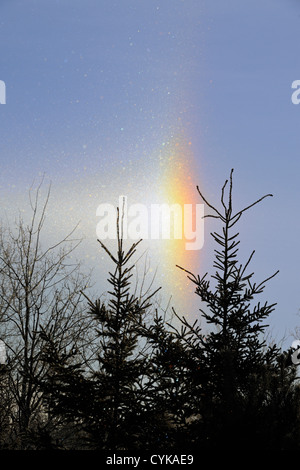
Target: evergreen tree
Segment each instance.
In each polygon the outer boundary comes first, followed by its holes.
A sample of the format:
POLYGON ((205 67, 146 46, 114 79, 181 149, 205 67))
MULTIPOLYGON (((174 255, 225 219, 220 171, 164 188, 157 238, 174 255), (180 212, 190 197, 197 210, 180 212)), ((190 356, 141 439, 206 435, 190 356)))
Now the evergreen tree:
POLYGON ((196 404, 199 397, 197 386, 199 381, 199 371, 203 358, 203 349, 199 345, 195 331, 202 336, 201 330, 195 323, 191 329, 190 324, 184 325, 186 319, 178 317, 182 324, 181 328, 176 328, 171 320, 167 322, 165 317, 157 313, 151 325, 145 324, 139 324, 140 333, 151 344, 152 358, 148 370, 149 382, 148 395, 153 415, 156 419, 156 448, 171 451, 177 451, 181 449, 186 452, 193 447, 194 437, 191 432, 191 427, 198 418, 199 408, 196 404))
POLYGON ((128 251, 124 251, 124 244, 121 221, 118 209, 117 224, 117 256, 113 255, 102 242, 98 240, 102 248, 109 256, 115 267, 108 280, 112 287, 108 304, 102 302, 98 299, 94 302, 88 299, 90 313, 93 318, 97 344, 95 357, 89 363, 90 372, 84 372, 81 364, 72 365, 75 357, 56 358, 55 345, 48 355, 47 362, 52 364, 53 377, 49 375, 44 384, 52 413, 67 418, 77 425, 77 434, 85 441, 88 448, 111 450, 120 450, 145 448, 151 440, 151 434, 145 422, 152 414, 147 405, 147 396, 148 382, 147 373, 150 361, 150 357, 146 351, 148 344, 140 338, 137 326, 149 311, 151 299, 159 289, 146 296, 137 297, 131 290, 133 271, 135 264, 131 262, 140 241, 132 244, 128 251))
POLYGON ((253 282, 254 273, 248 273, 249 265, 253 257, 253 251, 245 264, 238 263, 239 234, 234 231, 236 224, 246 211, 270 195, 266 195, 234 214, 232 204, 232 175, 231 171, 227 203, 225 199, 226 181, 222 189, 221 202, 223 210, 219 210, 209 203, 198 188, 198 192, 213 213, 205 216, 216 218, 221 224, 221 231, 210 233, 216 245, 214 266, 216 270, 209 281, 207 275, 197 276, 180 266, 195 285, 195 291, 201 300, 200 317, 206 320, 208 331, 203 331, 197 318, 193 324, 176 314, 181 323, 181 328, 167 328, 161 317, 150 328, 144 327, 144 334, 151 339, 155 353, 152 370, 157 372, 155 406, 161 406, 172 417, 171 444, 174 448, 180 444, 194 449, 277 448, 299 445, 299 389, 295 381, 296 375, 295 367, 288 365, 287 356, 274 344, 267 344, 265 335, 267 326, 266 321, 274 309, 276 304, 255 302, 256 297, 263 293, 265 285, 276 273, 259 283, 253 282))
MULTIPOLYGON (((267 447, 275 444, 272 436, 282 434, 281 424, 275 422, 271 412, 282 413, 285 406, 282 400, 275 407, 274 383, 282 391, 282 356, 278 347, 266 343, 265 334, 267 326, 265 322, 274 309, 275 304, 253 302, 258 295, 263 293, 266 282, 276 275, 276 273, 259 283, 253 281, 253 273, 248 274, 248 269, 254 250, 244 265, 238 262, 238 233, 233 231, 237 222, 246 211, 270 195, 264 196, 240 211, 234 213, 232 203, 232 173, 231 171, 227 204, 225 200, 226 181, 222 189, 221 200, 223 211, 216 208, 208 202, 197 187, 199 194, 213 213, 205 216, 218 219, 221 223, 222 231, 210 233, 216 243, 214 267, 216 271, 212 278, 213 286, 207 278, 207 274, 200 277, 186 270, 189 278, 196 286, 196 293, 206 307, 200 309, 202 316, 212 328, 204 337, 200 329, 184 320, 185 327, 191 332, 198 349, 199 373, 192 377, 190 373, 188 378, 195 383, 195 397, 201 395, 201 400, 197 400, 195 411, 201 418, 196 427, 198 435, 194 438, 204 446, 213 448, 222 447, 227 448, 259 446, 267 447)), ((285 391, 295 398, 298 390, 293 388, 295 373, 294 368, 287 368, 284 380, 285 391)), ((283 445, 284 435, 279 443, 277 438, 276 445, 283 445)))

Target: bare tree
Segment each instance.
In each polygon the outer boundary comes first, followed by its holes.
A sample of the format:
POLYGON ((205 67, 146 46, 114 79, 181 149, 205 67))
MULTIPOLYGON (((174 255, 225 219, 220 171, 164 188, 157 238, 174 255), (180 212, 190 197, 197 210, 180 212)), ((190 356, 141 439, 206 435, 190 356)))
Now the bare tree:
POLYGON ((14 229, 8 228, 0 233, 0 274, 1 278, 0 297, 0 334, 7 347, 9 384, 14 400, 14 409, 11 417, 12 427, 15 434, 18 448, 26 448, 30 446, 28 437, 34 429, 47 423, 46 414, 42 407, 43 396, 38 385, 43 375, 47 373, 47 365, 42 360, 44 345, 44 336, 40 332, 46 332, 47 336, 55 337, 56 344, 63 350, 77 348, 78 354, 83 348, 83 343, 87 340, 86 333, 88 318, 85 314, 85 303, 82 294, 90 280, 82 271, 78 262, 71 261, 70 256, 80 241, 72 238, 75 229, 63 239, 44 248, 43 243, 45 217, 50 195, 50 186, 43 202, 41 202, 41 184, 34 192, 30 190, 30 203, 32 215, 29 225, 20 217, 14 229))

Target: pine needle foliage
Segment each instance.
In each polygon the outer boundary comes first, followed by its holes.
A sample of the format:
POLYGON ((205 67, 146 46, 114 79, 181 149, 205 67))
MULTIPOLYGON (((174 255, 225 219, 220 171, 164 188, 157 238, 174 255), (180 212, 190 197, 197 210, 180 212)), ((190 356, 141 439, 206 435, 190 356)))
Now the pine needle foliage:
MULTIPOLYGON (((192 325, 185 318, 181 321, 191 334, 188 340, 190 357, 198 357, 199 372, 194 375, 187 372, 195 391, 194 407, 194 415, 199 417, 198 423, 193 422, 193 440, 206 448, 264 445, 271 445, 270 428, 276 433, 270 415, 268 396, 272 395, 270 384, 280 383, 280 350, 275 344, 267 344, 266 338, 267 320, 277 304, 256 302, 257 296, 263 294, 266 283, 276 275, 278 271, 258 283, 253 280, 254 273, 248 271, 254 250, 244 265, 238 261, 239 243, 239 234, 236 230, 236 225, 245 212, 272 194, 267 194, 241 210, 234 213, 232 199, 233 169, 221 190, 221 209, 214 207, 204 196, 197 186, 198 193, 212 212, 203 217, 218 219, 221 226, 221 231, 210 233, 217 247, 214 251, 214 273, 209 281, 207 273, 202 276, 196 275, 178 265, 195 285, 195 293, 199 296, 201 303, 200 313, 206 324, 209 331, 204 334, 197 323, 192 325), (260 416, 269 416, 269 435, 265 430, 260 416), (228 199, 225 201, 225 192, 229 182, 228 199)), ((290 370, 287 375, 293 375, 294 371, 290 370)))
POLYGON ((111 286, 109 303, 105 305, 98 300, 94 302, 89 301, 90 313, 95 319, 98 342, 97 362, 93 376, 94 382, 99 385, 100 400, 103 404, 101 411, 101 418, 98 422, 101 427, 95 422, 95 435, 101 436, 100 445, 107 449, 126 449, 141 445, 141 434, 144 434, 144 410, 146 398, 147 381, 146 377, 149 364, 149 358, 145 351, 148 345, 140 337, 137 326, 148 313, 151 306, 151 299, 159 289, 152 292, 147 296, 138 296, 132 292, 132 278, 135 265, 132 259, 141 240, 134 242, 126 252, 124 248, 123 229, 122 217, 117 209, 117 254, 115 255, 99 240, 100 245, 110 258, 115 268, 109 275, 108 280, 111 286))

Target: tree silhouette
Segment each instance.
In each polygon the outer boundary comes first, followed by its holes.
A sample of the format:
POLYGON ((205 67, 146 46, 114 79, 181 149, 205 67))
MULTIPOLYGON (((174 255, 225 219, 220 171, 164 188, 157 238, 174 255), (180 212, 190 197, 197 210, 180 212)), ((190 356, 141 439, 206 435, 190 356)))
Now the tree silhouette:
POLYGON ((44 427, 51 423, 46 422, 42 407, 43 395, 38 383, 47 373, 46 363, 41 359, 45 343, 39 331, 44 330, 51 336, 56 338, 56 344, 62 349, 68 348, 71 343, 83 346, 87 326, 82 291, 88 282, 88 277, 82 274, 79 263, 70 261, 70 256, 75 249, 71 234, 54 244, 44 247, 42 241, 47 207, 50 195, 49 187, 45 199, 41 201, 41 182, 36 191, 28 193, 30 197, 31 217, 28 224, 21 217, 14 228, 1 229, 0 238, 0 269, 1 285, 0 290, 1 316, 1 336, 6 345, 8 359, 5 380, 11 395, 10 434, 16 448, 26 449, 36 445, 35 439, 31 439, 30 435, 41 426, 44 427))
MULTIPOLYGON (((275 308, 275 304, 253 302, 257 296, 263 293, 266 283, 276 275, 278 271, 259 283, 254 282, 252 273, 247 273, 254 251, 253 251, 244 265, 239 263, 237 256, 239 248, 238 233, 232 230, 245 212, 271 194, 267 194, 234 214, 232 202, 232 170, 230 175, 228 201, 225 201, 225 191, 228 179, 222 188, 221 197, 222 210, 218 209, 208 202, 198 187, 199 194, 213 213, 203 216, 217 219, 221 224, 221 231, 210 233, 216 245, 214 267, 217 271, 211 276, 212 282, 207 279, 207 273, 200 277, 179 266, 186 272, 188 277, 195 285, 195 291, 206 308, 200 308, 201 314, 210 328, 209 333, 204 336, 198 324, 191 325, 183 318, 182 323, 190 333, 188 337, 190 356, 197 357, 199 373, 194 375, 189 372, 189 378, 195 385, 195 405, 194 414, 200 416, 197 424, 193 425, 196 433, 192 438, 205 447, 217 448, 222 447, 226 448, 275 445, 272 435, 278 433, 279 429, 274 430, 274 421, 270 413, 272 387, 282 381, 282 357, 277 345, 268 345, 264 334, 268 325, 264 323, 275 308), (262 415, 267 420, 263 423, 262 415), (198 353, 192 350, 196 348, 198 353)), ((294 369, 288 368, 285 385, 292 395, 290 387, 294 379, 294 369)))
POLYGON ((149 439, 145 425, 148 382, 147 375, 150 358, 147 352, 148 345, 139 335, 137 326, 148 312, 153 297, 159 289, 146 296, 136 296, 131 287, 134 265, 132 259, 141 240, 133 244, 125 252, 122 230, 122 219, 117 209, 117 252, 115 256, 99 239, 98 241, 114 265, 114 270, 110 272, 108 280, 112 287, 109 302, 93 301, 86 296, 89 306, 89 312, 93 319, 93 327, 96 332, 96 354, 89 364, 90 372, 83 373, 82 364, 70 364, 74 358, 68 357, 64 361, 56 357, 55 344, 46 359, 51 365, 55 381, 51 375, 44 383, 44 387, 47 391, 51 412, 59 416, 63 415, 76 424, 81 433, 81 439, 86 441, 89 448, 111 450, 123 450, 145 446, 144 438, 149 439))

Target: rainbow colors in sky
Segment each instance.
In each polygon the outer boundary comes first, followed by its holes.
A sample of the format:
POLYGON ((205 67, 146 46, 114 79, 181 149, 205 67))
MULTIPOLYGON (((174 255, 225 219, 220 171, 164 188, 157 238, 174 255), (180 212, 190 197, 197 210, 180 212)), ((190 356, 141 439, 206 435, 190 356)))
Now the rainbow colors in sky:
MULTIPOLYGON (((192 144, 183 134, 170 140, 167 146, 163 146, 159 155, 161 175, 159 193, 161 200, 168 205, 179 204, 183 212, 185 204, 192 204, 194 209, 197 204, 203 204, 196 188, 199 183, 194 177, 197 173, 192 148, 192 144)), ((177 267, 178 265, 195 274, 198 274, 201 261, 202 250, 186 250, 186 243, 187 241, 183 235, 182 239, 161 240, 162 248, 162 256, 161 261, 163 270, 166 274, 165 279, 165 288, 171 291, 175 309, 179 309, 178 313, 183 314, 190 312, 195 303, 194 284, 187 277, 186 273, 177 267)), ((193 228, 196 229, 196 213, 193 209, 193 228)), ((184 235, 184 224, 182 218, 182 232, 184 235)))

